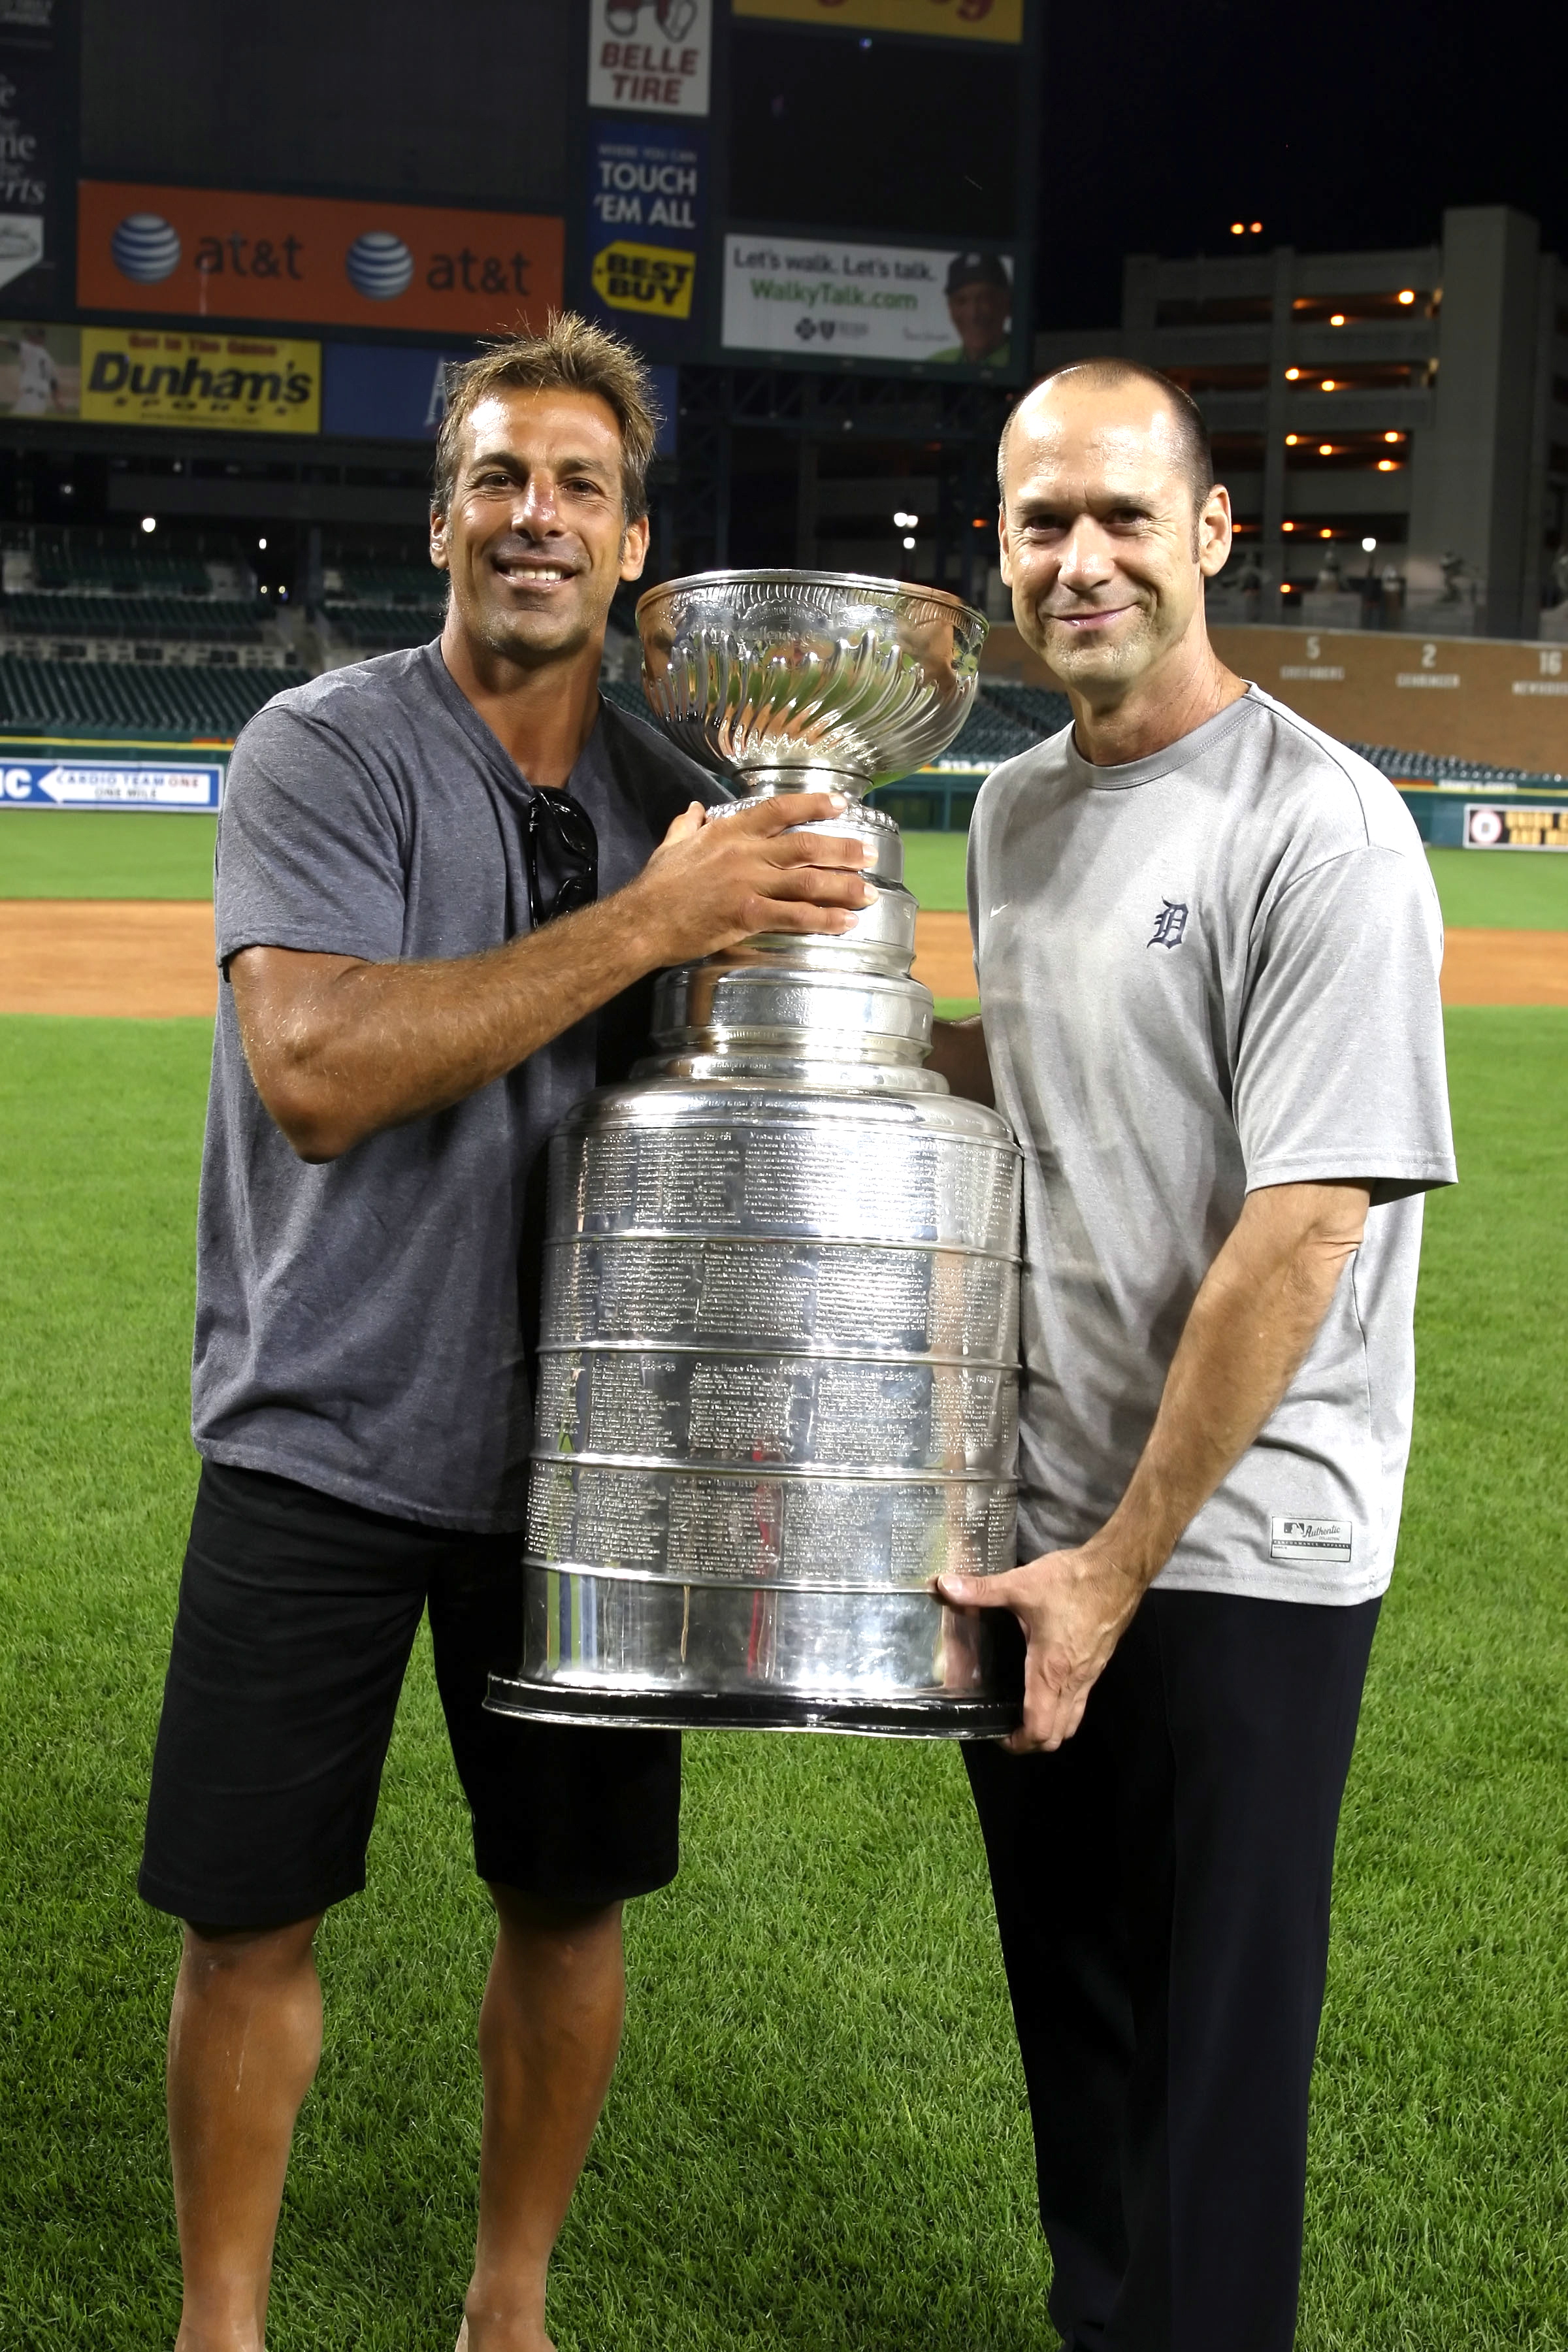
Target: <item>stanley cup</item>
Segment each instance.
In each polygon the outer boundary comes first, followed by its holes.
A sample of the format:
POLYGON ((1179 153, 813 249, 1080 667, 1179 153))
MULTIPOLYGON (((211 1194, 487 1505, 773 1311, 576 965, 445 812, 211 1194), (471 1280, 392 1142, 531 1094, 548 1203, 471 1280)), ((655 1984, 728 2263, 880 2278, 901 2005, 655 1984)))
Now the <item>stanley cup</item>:
POLYGON ((491 1678, 489 1706, 534 1719, 643 1726, 805 1728, 937 1737, 995 1735, 1018 1719, 1018 1645, 1004 1612, 955 1612, 931 1590, 943 1570, 995 1574, 1015 1561, 1019 1156, 1004 1121, 927 1072, 933 1000, 910 974, 916 922, 897 824, 861 796, 939 754, 960 730, 975 692, 984 620, 947 593, 845 574, 733 571, 674 582, 644 595, 637 612, 649 708, 678 744, 747 793, 837 787, 850 805, 825 829, 860 835, 879 897, 843 935, 765 935, 659 978, 652 1052, 626 1085, 601 1089, 570 1114, 551 1144, 548 1232, 520 1670, 491 1678))

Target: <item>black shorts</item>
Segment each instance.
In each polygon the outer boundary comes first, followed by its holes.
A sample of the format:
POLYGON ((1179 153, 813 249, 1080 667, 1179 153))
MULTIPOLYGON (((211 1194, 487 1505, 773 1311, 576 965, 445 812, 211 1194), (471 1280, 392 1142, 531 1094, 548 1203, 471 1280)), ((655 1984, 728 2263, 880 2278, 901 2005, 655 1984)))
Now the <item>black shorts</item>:
POLYGON ((205 1463, 184 1563, 153 1767, 140 1892, 150 1904, 198 1924, 234 1927, 275 1927, 308 1917, 363 1888, 366 1852, 401 1685, 423 1610, 429 1609, 437 1677, 459 1778, 472 1815, 476 1867, 482 1877, 540 1897, 600 1906, 668 1884, 678 1869, 680 1751, 678 1733, 531 1725, 482 1710, 489 1672, 514 1672, 521 1651, 520 1538, 432 1528, 380 1515, 279 1476, 205 1463))

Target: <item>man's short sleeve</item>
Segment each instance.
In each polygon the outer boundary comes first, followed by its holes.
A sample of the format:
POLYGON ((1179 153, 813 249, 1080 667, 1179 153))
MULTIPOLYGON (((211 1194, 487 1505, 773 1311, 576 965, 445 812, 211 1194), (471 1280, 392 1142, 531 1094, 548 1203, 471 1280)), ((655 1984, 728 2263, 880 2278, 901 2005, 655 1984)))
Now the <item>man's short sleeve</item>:
POLYGON ((1264 919, 1238 1043, 1234 1105, 1250 1191, 1281 1183, 1361 1178, 1371 1181, 1374 1202, 1455 1181, 1438 981, 1442 947, 1440 915, 1424 859, 1370 845, 1329 859, 1283 888, 1264 919))
POLYGON ((271 706, 257 716, 236 744, 219 828, 215 908, 217 959, 221 966, 246 946, 265 945, 392 961, 402 954, 406 895, 405 862, 395 808, 337 731, 286 707, 271 706))

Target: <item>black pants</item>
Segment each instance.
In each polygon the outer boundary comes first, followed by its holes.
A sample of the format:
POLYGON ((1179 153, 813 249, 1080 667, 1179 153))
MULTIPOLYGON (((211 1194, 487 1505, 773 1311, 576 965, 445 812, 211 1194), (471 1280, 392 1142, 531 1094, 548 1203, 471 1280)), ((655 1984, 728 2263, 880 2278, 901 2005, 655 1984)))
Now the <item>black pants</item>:
POLYGON ((678 1734, 526 1723, 487 1713, 482 1706, 490 1668, 514 1670, 521 1649, 521 1538, 436 1529, 383 1516, 276 1475, 207 1463, 203 1467, 184 1565, 153 1766, 140 1891, 150 1903, 202 1926, 262 1927, 304 1919, 360 1890, 399 1692, 422 1614, 428 1609, 436 1674, 458 1774, 472 1816, 476 1868, 484 1878, 544 1898, 597 1907, 652 1890, 676 1875, 681 1755, 678 1734))
POLYGON ((1055 2264, 1049 2314, 1072 2352, 1290 2352, 1299 2297, 1310 2084, 1325 1980, 1334 1842, 1378 1601, 1342 1608, 1197 1593, 1150 1592, 1090 1698, 1079 1732, 1057 1753, 1016 1759, 990 1744, 965 1749, 985 1843, 1034 2126, 1041 2218, 1055 2264))

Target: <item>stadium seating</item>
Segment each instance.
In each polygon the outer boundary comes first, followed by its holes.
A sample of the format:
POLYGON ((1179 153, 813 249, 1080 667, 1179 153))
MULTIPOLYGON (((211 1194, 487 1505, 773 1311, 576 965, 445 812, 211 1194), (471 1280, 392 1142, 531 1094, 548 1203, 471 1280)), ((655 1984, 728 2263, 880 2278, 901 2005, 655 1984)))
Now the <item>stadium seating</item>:
POLYGON ((228 740, 278 691, 302 682, 299 668, 205 668, 132 663, 43 662, 14 655, 0 661, 0 730, 12 735, 90 734, 167 737, 181 740, 228 740))
POLYGON ((260 643, 273 614, 264 600, 247 603, 194 596, 151 595, 134 596, 26 593, 7 594, 0 603, 0 625, 8 635, 206 641, 225 644, 260 643))
POLYGON ((1456 784, 1471 782, 1529 789, 1552 789, 1568 783, 1568 777, 1560 772, 1529 772, 1453 756, 1401 751, 1354 741, 1347 746, 1393 781, 1456 784))

